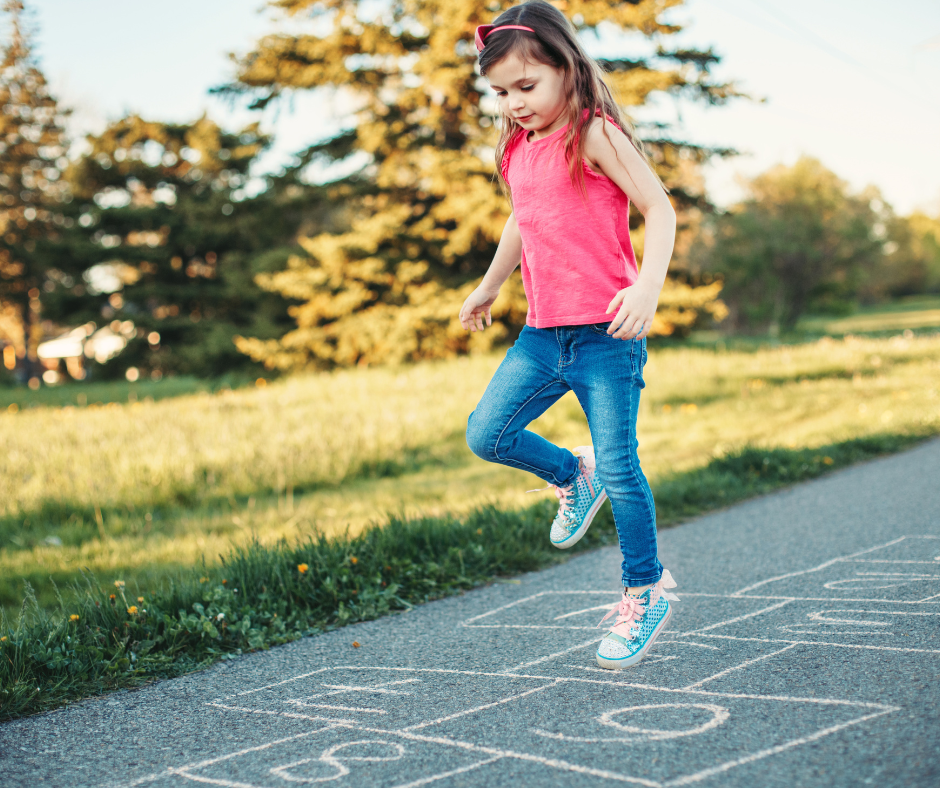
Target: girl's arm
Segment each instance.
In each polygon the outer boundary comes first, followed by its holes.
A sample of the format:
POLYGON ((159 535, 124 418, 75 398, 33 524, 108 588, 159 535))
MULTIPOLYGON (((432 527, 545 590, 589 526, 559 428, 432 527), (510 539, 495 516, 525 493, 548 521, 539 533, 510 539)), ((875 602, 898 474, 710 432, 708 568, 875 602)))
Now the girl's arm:
POLYGON ((633 285, 618 292, 607 309, 608 314, 620 305, 611 325, 617 331, 609 330, 613 336, 623 339, 644 338, 651 328, 675 242, 676 215, 667 195, 646 162, 626 136, 609 121, 596 118, 590 125, 585 141, 585 159, 590 166, 610 178, 624 192, 645 218, 644 253, 639 277, 633 285))
POLYGON ((471 331, 484 331, 483 320, 485 316, 486 325, 491 325, 491 307, 498 295, 501 287, 521 261, 522 243, 521 235, 513 215, 511 214, 504 227, 496 253, 492 262, 480 285, 468 297, 460 311, 459 318, 462 327, 471 331))

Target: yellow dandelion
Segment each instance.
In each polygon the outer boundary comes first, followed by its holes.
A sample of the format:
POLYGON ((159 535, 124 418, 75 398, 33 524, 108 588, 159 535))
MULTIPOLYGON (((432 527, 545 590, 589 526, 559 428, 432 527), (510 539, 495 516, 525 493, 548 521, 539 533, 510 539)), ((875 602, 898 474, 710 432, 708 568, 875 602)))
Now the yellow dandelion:
POLYGON ((109 600, 113 602, 114 602, 116 598, 115 594, 110 594, 109 596, 109 600))
POLYGON ((827 456, 823 458, 823 460, 824 464, 828 465, 832 465, 834 462, 833 458, 827 456))
POLYGON ((125 582, 121 580, 118 580, 114 581, 114 586, 119 589, 124 588, 125 586, 125 582))
POLYGON ((71 622, 75 622, 79 620, 80 616, 77 614, 71 614, 69 618, 71 622))
POLYGON ((357 557, 353 556, 351 556, 350 559, 351 564, 355 565, 356 563, 357 565, 358 561, 357 557))
POLYGON ((227 579, 223 579, 222 582, 223 585, 227 584, 227 579))
POLYGON ((7 639, 7 637, 5 636, 0 636, 0 642, 6 641, 7 639))
POLYGON ((209 582, 209 578, 207 577, 201 577, 199 582, 202 583, 204 583, 209 582))
POLYGON ((309 567, 306 563, 302 563, 297 565, 297 568, 300 573, 303 574, 307 572, 309 567))
POLYGON ((359 648, 361 644, 357 641, 353 641, 352 646, 355 648, 359 648))
POLYGON ((477 536, 478 535, 482 535, 483 533, 483 532, 482 528, 478 528, 476 531, 477 536))
POLYGON ((130 614, 135 614, 139 611, 138 610, 137 606, 133 605, 127 608, 127 612, 130 614))
POLYGON ((138 603, 143 603, 144 601, 144 597, 138 597, 137 599, 138 603))
POLYGON ((670 413, 672 410, 672 406, 668 404, 664 404, 662 407, 662 412, 665 413, 670 413))

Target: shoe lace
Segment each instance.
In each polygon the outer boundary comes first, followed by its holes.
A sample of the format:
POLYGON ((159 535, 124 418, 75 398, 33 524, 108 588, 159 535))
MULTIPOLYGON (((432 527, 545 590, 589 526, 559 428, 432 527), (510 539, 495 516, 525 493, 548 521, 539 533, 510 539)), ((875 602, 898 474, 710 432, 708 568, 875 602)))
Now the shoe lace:
POLYGON ((608 618, 617 613, 615 621, 611 628, 613 630, 624 624, 629 631, 631 640, 636 634, 639 623, 645 614, 646 608, 643 600, 639 597, 628 594, 624 592, 619 603, 615 604, 601 620, 596 627, 600 627, 608 618))
POLYGON ((570 484, 564 487, 552 484, 550 484, 545 487, 526 491, 526 493, 540 492, 550 489, 554 489, 555 494, 559 501, 559 514, 567 520, 571 520, 573 516, 574 502, 573 498, 574 494, 574 484, 570 484))
MULTIPOLYGON (((526 493, 541 492, 553 488, 559 501, 559 514, 566 520, 571 522, 574 518, 574 496, 576 492, 576 484, 573 483, 563 487, 551 483, 545 487, 526 491, 526 493)), ((594 493, 594 486, 588 472, 594 467, 586 462, 583 457, 579 456, 579 471, 593 497, 594 493)))
MULTIPOLYGON (((620 602, 614 605, 596 626, 599 627, 616 612, 618 616, 610 629, 614 630, 624 623, 629 629, 629 636, 631 640, 639 630, 639 624, 648 609, 642 597, 631 595, 624 591, 620 602)), ((661 596, 670 601, 679 601, 678 595, 665 590, 677 587, 676 583, 668 569, 664 569, 660 580, 651 587, 648 607, 652 608, 658 601, 661 596)), ((616 633, 623 635, 623 631, 616 633)))

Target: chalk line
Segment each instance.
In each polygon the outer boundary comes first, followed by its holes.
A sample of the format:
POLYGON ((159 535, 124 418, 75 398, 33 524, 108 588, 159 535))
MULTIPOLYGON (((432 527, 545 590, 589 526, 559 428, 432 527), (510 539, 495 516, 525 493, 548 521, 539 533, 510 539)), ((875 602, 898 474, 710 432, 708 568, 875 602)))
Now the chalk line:
POLYGON ((892 708, 870 714, 827 728, 805 737, 798 738, 776 746, 703 770, 699 772, 669 781, 664 784, 664 788, 691 784, 730 770, 735 767, 756 761, 785 751, 792 748, 815 741, 854 725, 879 717, 897 710, 892 708))
POLYGON ((589 640, 558 652, 533 660, 529 662, 521 663, 511 668, 507 669, 507 673, 511 673, 514 671, 546 662, 569 653, 575 651, 594 645, 599 642, 599 638, 595 637, 589 640))
POLYGON ((689 690, 694 689, 704 684, 761 661, 771 658, 794 648, 796 644, 791 644, 774 652, 747 660, 737 665, 733 666, 692 684, 686 686, 684 689, 689 690))
POLYGON ((441 724, 448 721, 472 714, 487 710, 551 688, 558 684, 554 681, 543 686, 534 688, 524 692, 476 707, 447 715, 437 719, 428 721, 405 727, 401 730, 408 731, 417 730, 434 725, 441 724))
POLYGON ((405 784, 401 784, 392 788, 416 788, 443 779, 468 772, 503 759, 503 756, 495 756, 482 761, 428 777, 424 778, 405 784))
POLYGON ((760 615, 785 606, 791 602, 792 598, 787 598, 782 601, 768 607, 723 621, 695 630, 676 634, 687 637, 695 635, 728 625, 760 615))
POLYGON ((841 556, 830 560, 810 569, 796 571, 776 576, 745 587, 733 593, 733 595, 740 595, 767 584, 818 571, 850 558, 854 558, 887 547, 897 544, 905 540, 907 536, 902 536, 892 541, 845 556, 841 556))

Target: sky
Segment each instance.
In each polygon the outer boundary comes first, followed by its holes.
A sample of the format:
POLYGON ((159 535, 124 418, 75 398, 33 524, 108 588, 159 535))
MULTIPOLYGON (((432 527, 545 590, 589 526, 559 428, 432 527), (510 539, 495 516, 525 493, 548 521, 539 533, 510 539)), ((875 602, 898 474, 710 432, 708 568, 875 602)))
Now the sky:
MULTIPOLYGON (((778 163, 791 164, 802 154, 815 156, 857 190, 874 183, 900 214, 919 209, 940 215, 940 3, 935 0, 899 0, 889 6, 876 0, 688 0, 668 17, 685 28, 669 44, 712 48, 723 57, 714 77, 733 81, 754 100, 737 100, 724 107, 710 108, 666 98, 640 111, 638 120, 666 120, 676 124, 676 135, 693 142, 734 148, 743 154, 708 166, 705 176, 710 195, 723 206, 742 198, 742 181, 778 163)), ((291 153, 335 132, 344 124, 344 104, 334 97, 316 92, 296 95, 290 103, 258 113, 209 95, 207 89, 230 80, 235 70, 227 54, 246 52, 259 37, 285 26, 260 0, 166 0, 137 3, 114 0, 28 0, 36 29, 36 53, 56 95, 75 110, 70 129, 76 135, 101 129, 105 123, 132 111, 154 120, 187 121, 206 113, 222 125, 233 129, 258 119, 277 142, 259 166, 272 171, 288 161, 291 153)), ((606 38, 587 44, 596 55, 638 46, 630 41, 618 43, 606 38)))

